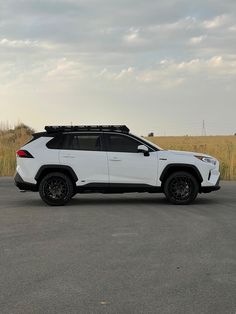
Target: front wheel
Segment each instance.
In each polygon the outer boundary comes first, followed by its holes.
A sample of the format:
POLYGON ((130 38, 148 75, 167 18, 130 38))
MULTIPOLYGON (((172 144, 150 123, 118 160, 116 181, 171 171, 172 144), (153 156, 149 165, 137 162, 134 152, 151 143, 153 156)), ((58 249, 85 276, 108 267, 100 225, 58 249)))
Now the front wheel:
POLYGON ((195 177, 189 173, 181 171, 182 172, 176 172, 170 175, 166 180, 164 184, 164 192, 166 196, 167 200, 173 204, 180 205, 184 205, 189 204, 195 200, 199 191, 199 185, 195 177))
POLYGON ((70 178, 66 175, 62 173, 56 172, 52 173, 50 173, 45 176, 41 181, 39 185, 39 193, 43 201, 47 204, 53 206, 61 206, 66 204, 71 199, 74 192, 74 189, 73 184, 70 178))

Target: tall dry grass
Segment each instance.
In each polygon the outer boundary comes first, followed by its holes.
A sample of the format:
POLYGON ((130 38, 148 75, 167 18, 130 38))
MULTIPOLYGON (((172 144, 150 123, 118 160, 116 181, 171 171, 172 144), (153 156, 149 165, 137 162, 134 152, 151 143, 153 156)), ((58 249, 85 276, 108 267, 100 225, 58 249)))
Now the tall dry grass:
POLYGON ((220 162, 221 173, 222 179, 229 180, 236 180, 236 136, 199 136, 201 137, 193 136, 185 136, 181 137, 148 137, 148 139, 164 149, 177 150, 183 150, 196 152, 208 154, 217 158, 220 162))
POLYGON ((10 129, 7 124, 0 124, 0 176, 11 176, 15 173, 16 161, 15 154, 18 149, 30 139, 33 131, 32 129, 23 124, 17 125, 14 129, 10 129))

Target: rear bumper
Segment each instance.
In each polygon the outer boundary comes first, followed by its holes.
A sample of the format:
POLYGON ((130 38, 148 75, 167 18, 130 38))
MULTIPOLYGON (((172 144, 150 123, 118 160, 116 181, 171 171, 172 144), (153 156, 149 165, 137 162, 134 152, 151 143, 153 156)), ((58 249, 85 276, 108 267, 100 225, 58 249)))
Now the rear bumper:
POLYGON ((209 193, 215 191, 222 189, 221 188, 219 184, 220 184, 220 178, 219 178, 216 184, 216 185, 212 186, 208 186, 202 187, 201 186, 200 193, 209 193))
POLYGON ((29 183, 24 181, 19 174, 20 173, 16 173, 15 177, 14 178, 15 185, 21 190, 28 191, 38 191, 37 185, 35 184, 29 183))

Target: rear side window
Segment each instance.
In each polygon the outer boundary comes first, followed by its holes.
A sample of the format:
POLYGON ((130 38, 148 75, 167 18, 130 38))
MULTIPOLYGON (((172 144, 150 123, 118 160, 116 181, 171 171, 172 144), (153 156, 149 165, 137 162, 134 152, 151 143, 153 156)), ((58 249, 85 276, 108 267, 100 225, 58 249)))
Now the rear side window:
POLYGON ((73 150, 77 150, 94 151, 100 151, 101 149, 101 135, 99 134, 78 134, 80 135, 75 135, 72 137, 72 141, 71 145, 73 150))
POLYGON ((47 145, 47 147, 53 149, 75 150, 92 151, 101 151, 102 147, 101 134, 96 134, 93 133, 89 134, 64 134, 54 138, 47 145))
POLYGON ((137 153, 137 148, 141 143, 127 136, 122 135, 110 134, 107 136, 108 151, 117 152, 124 152, 137 153))

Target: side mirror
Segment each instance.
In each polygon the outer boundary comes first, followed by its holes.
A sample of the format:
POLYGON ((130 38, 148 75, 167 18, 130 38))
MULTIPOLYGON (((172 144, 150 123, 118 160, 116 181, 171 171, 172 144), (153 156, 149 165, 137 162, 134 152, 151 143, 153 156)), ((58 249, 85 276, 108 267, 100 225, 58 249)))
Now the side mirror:
POLYGON ((140 145, 137 147, 137 151, 143 153, 145 157, 146 156, 147 156, 151 155, 149 154, 149 150, 148 147, 147 147, 144 145, 140 145))

